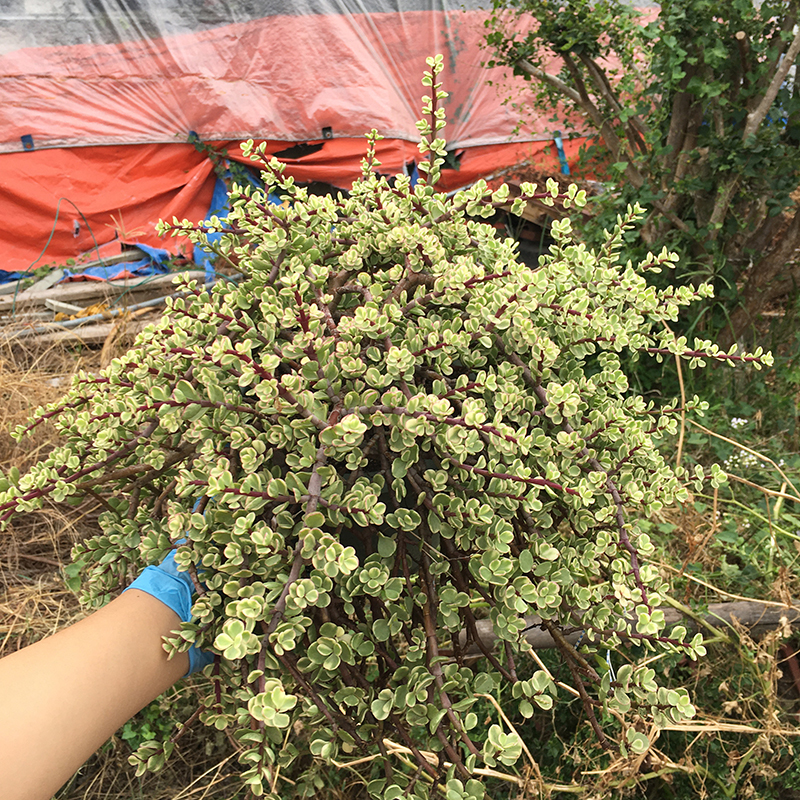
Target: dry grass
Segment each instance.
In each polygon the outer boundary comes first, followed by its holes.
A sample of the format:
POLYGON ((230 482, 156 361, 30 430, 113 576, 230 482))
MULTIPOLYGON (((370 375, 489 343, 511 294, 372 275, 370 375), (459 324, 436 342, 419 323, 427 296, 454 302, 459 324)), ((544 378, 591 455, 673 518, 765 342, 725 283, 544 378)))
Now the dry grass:
MULTIPOLYGON (((55 509, 18 517, 0 535, 0 655, 6 654, 52 633, 80 615, 77 599, 64 585, 59 573, 62 566, 68 559, 72 543, 93 529, 93 515, 89 508, 81 508, 71 519, 55 509)), ((32 437, 16 442, 9 432, 25 422, 34 408, 57 400, 63 393, 75 371, 87 367, 87 360, 60 349, 50 348, 39 352, 6 345, 0 352, 0 471, 15 466, 23 470, 47 453, 56 444, 56 436, 51 426, 43 424, 32 437)))
MULTIPOLYGON (((51 634, 82 616, 77 600, 56 572, 47 573, 42 571, 34 578, 20 571, 14 573, 18 581, 6 588, 0 600, 0 654, 4 655, 32 642, 51 634)), ((3 573, 8 572, 3 564, 3 573)))
POLYGON ((126 763, 131 750, 118 736, 114 736, 104 747, 88 760, 72 779, 56 796, 53 800, 232 800, 242 796, 236 760, 230 753, 221 753, 215 749, 209 756, 204 737, 187 735, 162 772, 156 775, 148 774, 140 778, 135 778, 135 770, 126 763))
MULTIPOLYGON (((0 588, 3 592, 0 610, 1 654, 53 632, 52 618, 59 620, 73 619, 73 614, 65 612, 65 602, 75 609, 78 605, 66 589, 57 590, 58 571, 68 558, 70 549, 75 540, 92 529, 90 509, 82 508, 70 518, 56 510, 19 516, 0 535, 0 588), (44 606, 39 609, 36 598, 37 591, 44 606), (19 623, 21 616, 28 618, 22 628, 19 623)), ((0 351, 0 471, 15 466, 23 471, 56 446, 56 434, 50 425, 42 425, 30 436, 17 443, 9 433, 18 426, 25 424, 33 408, 57 401, 68 386, 72 375, 79 369, 92 367, 86 356, 77 356, 64 349, 49 348, 38 350, 5 344, 0 351)))
POLYGON ((72 374, 80 367, 79 363, 62 350, 49 349, 40 354, 6 345, 0 352, 0 468, 6 469, 14 465, 23 469, 36 461, 53 445, 54 435, 52 430, 44 427, 38 431, 35 436, 20 443, 15 442, 9 432, 25 422, 34 408, 57 400, 63 393, 72 374))

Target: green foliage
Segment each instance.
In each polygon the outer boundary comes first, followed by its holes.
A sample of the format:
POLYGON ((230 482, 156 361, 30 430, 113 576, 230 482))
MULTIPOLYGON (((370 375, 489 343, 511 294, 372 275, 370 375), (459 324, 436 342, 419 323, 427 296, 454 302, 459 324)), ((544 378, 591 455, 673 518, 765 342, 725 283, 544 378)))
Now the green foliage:
POLYGON ((119 733, 120 738, 127 743, 131 750, 135 750, 144 743, 167 737, 173 732, 174 722, 165 714, 160 701, 154 701, 146 707, 133 718, 125 723, 119 733))
POLYGON ((790 213, 795 207, 793 195, 800 181, 800 94, 795 70, 800 50, 796 3, 783 0, 730 0, 721 14, 719 4, 710 0, 665 0, 652 20, 642 22, 639 12, 620 0, 564 0, 494 0, 495 15, 488 25, 487 42, 494 56, 489 65, 504 64, 534 84, 537 109, 556 115, 556 128, 576 126, 597 136, 587 155, 600 158, 615 186, 605 199, 608 213, 600 218, 600 228, 630 202, 639 202, 652 210, 641 232, 648 247, 669 247, 681 253, 680 280, 713 280, 723 301, 716 319, 707 314, 701 324, 712 330, 725 326, 725 341, 733 341, 750 332, 763 305, 793 289, 800 273, 786 262, 800 241, 800 219, 790 213), (550 75, 553 59, 561 59, 561 71, 550 75))
POLYGON ((215 147, 203 141, 193 130, 189 135, 188 142, 194 147, 196 151, 206 156, 209 160, 216 176, 228 186, 235 182, 241 185, 252 183, 253 174, 249 168, 229 158, 227 149, 215 147))
MULTIPOLYGON (((221 231, 220 253, 235 256, 247 279, 207 289, 188 282, 160 323, 145 330, 134 348, 97 376, 81 375, 63 401, 39 411, 32 426, 51 419, 67 442, 24 476, 15 471, 0 479, 0 516, 103 493, 102 534, 75 546, 87 603, 101 605, 142 568, 174 550, 176 563, 198 582, 193 618, 166 643, 172 653, 194 644, 217 654, 198 718, 237 741, 244 784, 253 795, 278 797, 280 774, 294 769, 307 779, 320 764, 360 763, 375 798, 428 797, 436 784, 451 798, 481 798, 486 769, 520 772, 523 747, 517 733, 487 719, 484 699, 507 690, 523 718, 551 708, 559 693, 551 672, 539 669, 522 681, 517 667, 528 659, 524 628, 539 624, 551 633, 602 746, 629 755, 648 746, 630 722, 614 723, 606 736, 599 720, 643 717, 663 724, 680 722, 694 713, 686 691, 660 688, 650 667, 594 668, 594 656, 634 642, 645 650, 703 656, 702 637, 664 631, 661 577, 645 560, 654 546, 635 518, 688 498, 686 485, 724 479, 717 466, 677 476, 658 451, 659 441, 676 430, 677 403, 658 408, 631 390, 620 363, 623 356, 684 357, 688 366, 770 362, 769 355, 721 351, 713 342, 674 337, 663 323, 675 320, 681 308, 710 293, 707 287, 655 290, 642 275, 675 264, 666 249, 635 264, 619 259, 624 236, 642 212, 629 207, 595 251, 575 242, 568 219, 552 225, 556 243, 535 269, 517 262, 515 244, 481 221, 509 202, 506 186, 492 192, 482 182, 449 198, 434 189, 444 152, 440 58, 429 60, 421 149, 428 157, 415 188, 404 175, 391 182, 377 175, 372 132, 360 179, 348 197, 313 197, 251 145, 253 161, 263 161, 265 190, 235 187, 226 226, 163 225, 204 245, 210 232, 221 231), (477 635, 477 617, 488 616, 502 647, 496 654, 477 635), (564 636, 576 628, 586 632, 579 652, 564 636), (268 191, 288 198, 280 208, 267 202, 268 191), (465 653, 472 644, 484 654, 478 663, 465 653)), ((143 742, 136 755, 139 771, 161 768, 174 743, 143 742)), ((534 197, 552 204, 559 187, 525 186, 514 211, 534 197)), ((574 186, 559 201, 580 206, 586 199, 574 186)))

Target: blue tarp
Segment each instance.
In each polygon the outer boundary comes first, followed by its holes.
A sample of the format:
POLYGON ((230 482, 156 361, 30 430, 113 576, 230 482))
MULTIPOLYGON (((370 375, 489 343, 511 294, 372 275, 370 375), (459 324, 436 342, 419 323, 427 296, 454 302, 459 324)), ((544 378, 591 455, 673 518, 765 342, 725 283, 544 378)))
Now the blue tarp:
MULTIPOLYGON (((166 263, 171 256, 168 251, 141 244, 136 244, 137 248, 143 252, 144 258, 134 261, 125 262, 109 266, 100 266, 90 267, 84 270, 71 271, 65 268, 63 281, 92 280, 110 280, 169 273, 169 268, 166 263)), ((12 272, 0 269, 0 284, 8 283, 27 277, 34 277, 32 273, 20 272, 12 272)))
POLYGON ((111 280, 136 277, 142 277, 157 274, 165 274, 170 271, 165 261, 172 256, 168 251, 141 244, 135 246, 145 254, 145 258, 132 262, 125 262, 109 266, 101 266, 91 267, 81 271, 75 271, 65 270, 64 281, 88 280, 111 280))
POLYGON ((16 272, 12 272, 0 269, 0 284, 12 282, 20 279, 21 278, 25 277, 26 273, 16 272))
MULTIPOLYGON (((228 199, 228 188, 225 181, 218 177, 215 186, 209 210, 206 216, 206 222, 214 215, 221 221, 225 220, 229 212, 228 199)), ((214 263, 217 254, 195 244, 193 252, 193 259, 197 265, 205 270, 205 277, 207 282, 213 281, 215 276, 214 263)), ((248 173, 246 177, 255 188, 263 189, 263 184, 254 176, 248 173)), ((222 238, 223 232, 208 234, 208 242, 213 245, 222 238)), ((268 197, 269 202, 276 205, 282 205, 281 198, 271 193, 268 197)), ((230 173, 226 171, 225 176, 227 180, 232 177, 230 173)))
MULTIPOLYGON (((228 198, 228 192, 226 184, 221 178, 217 177, 209 210, 206 216, 206 221, 215 215, 221 220, 226 219, 229 209, 227 204, 228 198)), ((205 277, 207 282, 214 279, 215 272, 213 263, 217 255, 207 249, 195 244, 193 251, 193 259, 198 266, 205 270, 205 277)), ((209 233, 207 238, 212 245, 221 239, 223 233, 209 233)))

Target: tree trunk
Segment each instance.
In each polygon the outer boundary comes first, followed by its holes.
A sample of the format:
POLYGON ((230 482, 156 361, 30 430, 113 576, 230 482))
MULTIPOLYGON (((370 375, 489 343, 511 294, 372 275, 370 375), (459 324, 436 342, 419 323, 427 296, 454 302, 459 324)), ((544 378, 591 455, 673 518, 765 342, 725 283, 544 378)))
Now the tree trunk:
POLYGON ((728 349, 733 343, 747 338, 747 332, 753 329, 761 313, 769 303, 782 297, 800 284, 800 264, 792 263, 792 258, 800 243, 800 213, 796 213, 790 221, 784 232, 778 234, 779 241, 776 246, 753 266, 740 292, 741 303, 731 315, 727 326, 719 333, 718 344, 724 349, 728 349))

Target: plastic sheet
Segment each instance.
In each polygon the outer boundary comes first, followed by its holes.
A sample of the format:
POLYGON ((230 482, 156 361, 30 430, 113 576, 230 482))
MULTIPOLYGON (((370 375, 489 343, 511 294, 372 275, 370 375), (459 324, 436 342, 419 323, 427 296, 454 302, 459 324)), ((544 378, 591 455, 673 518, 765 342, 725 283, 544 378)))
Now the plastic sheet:
POLYGON ((21 278, 25 277, 25 273, 16 272, 0 269, 0 284, 15 282, 21 278))
POLYGON ((167 250, 149 247, 143 243, 136 246, 144 253, 144 257, 136 261, 122 263, 117 265, 89 267, 79 272, 65 270, 62 282, 122 280, 159 274, 166 274, 169 270, 167 264, 170 254, 167 250))
MULTIPOLYGON (((5 269, 24 270, 88 253, 87 259, 120 251, 120 242, 137 242, 181 250, 181 240, 160 241, 153 230, 159 218, 203 219, 210 206, 216 177, 207 148, 228 149, 231 159, 242 160, 237 144, 244 139, 266 140, 299 181, 322 181, 347 189, 359 173, 366 131, 375 128, 386 138, 378 149, 384 172, 395 173, 418 159, 416 122, 423 92, 420 81, 428 55, 445 55, 444 87, 448 92, 446 137, 458 160, 458 169, 445 170, 439 187, 452 190, 529 158, 559 167, 547 150, 551 137, 547 120, 532 117, 518 130, 518 113, 490 81, 503 84, 502 72, 481 67, 485 12, 474 0, 206 0, 6 0, 0 7, 0 260, 5 269), (198 149, 187 143, 193 131, 206 145, 198 149)), ((571 158, 579 143, 566 141, 566 156, 571 158)))
MULTIPOLYGON (((60 264, 84 254, 85 261, 121 253, 121 243, 147 244, 192 257, 192 248, 183 239, 161 239, 154 231, 158 219, 204 219, 209 210, 216 180, 211 161, 188 145, 125 145, 64 148, 0 155, 0 262, 5 269, 25 271, 46 264, 60 264)), ((444 170, 439 187, 448 191, 501 171, 505 167, 528 160, 543 169, 560 170, 555 148, 547 141, 466 148, 459 162, 459 170, 444 170)), ((364 139, 325 141, 325 149, 302 159, 287 161, 287 171, 301 181, 324 181, 347 189, 358 175, 364 151, 364 139)), ((420 155, 414 144, 393 140, 381 142, 377 152, 385 172, 395 174, 420 155)), ((567 158, 574 161, 582 139, 564 142, 567 158)), ((238 145, 229 144, 230 155, 239 160, 238 145)), ((286 148, 284 143, 274 143, 274 149, 286 148)))
MULTIPOLYGON (((359 137, 374 127, 387 137, 414 141, 425 58, 438 52, 446 55, 443 80, 450 94, 448 138, 453 148, 508 142, 519 119, 486 81, 501 78, 501 71, 482 68, 485 10, 453 0, 390 2, 383 0, 317 0, 257 2, 166 0, 51 0, 11 2, 0 16, 3 32, 0 59, 0 93, 5 111, 0 126, 0 148, 5 151, 23 150, 22 136, 28 136, 34 147, 186 141, 189 131, 196 131, 203 140, 259 138, 292 141, 316 140, 325 137, 359 137)), ((522 141, 544 130, 534 119, 529 128, 513 137, 522 141)))

